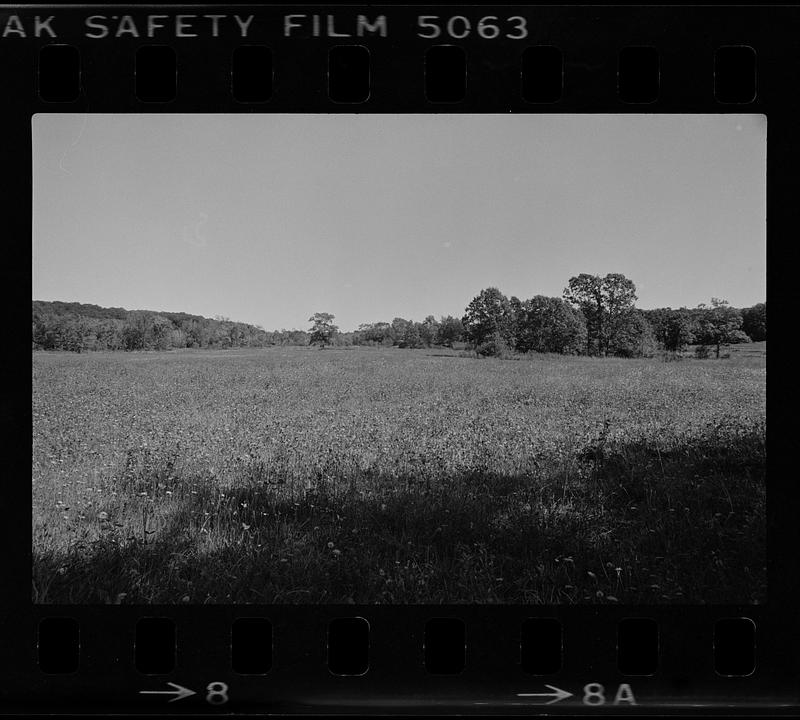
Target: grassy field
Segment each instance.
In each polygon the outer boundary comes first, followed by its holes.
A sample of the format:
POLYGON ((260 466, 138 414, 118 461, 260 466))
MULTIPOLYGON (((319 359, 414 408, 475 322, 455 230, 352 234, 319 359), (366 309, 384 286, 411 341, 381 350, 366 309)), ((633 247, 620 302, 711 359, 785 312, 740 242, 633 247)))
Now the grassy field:
POLYGON ((724 360, 634 360, 547 356, 521 360, 474 359, 444 350, 267 348, 263 350, 112 354, 34 353, 32 505, 33 601, 43 603, 741 603, 765 602, 765 345, 754 344, 724 360))

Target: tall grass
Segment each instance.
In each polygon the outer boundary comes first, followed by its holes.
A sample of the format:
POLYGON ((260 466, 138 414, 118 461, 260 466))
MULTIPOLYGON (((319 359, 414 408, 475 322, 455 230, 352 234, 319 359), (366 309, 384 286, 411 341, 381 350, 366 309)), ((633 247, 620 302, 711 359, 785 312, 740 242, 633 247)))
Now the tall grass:
POLYGON ((46 603, 616 603, 744 603, 765 601, 765 373, 763 356, 734 361, 617 360, 542 356, 525 362, 449 357, 437 352, 372 349, 272 349, 253 351, 70 355, 37 353, 34 358, 33 541, 33 600, 46 603))

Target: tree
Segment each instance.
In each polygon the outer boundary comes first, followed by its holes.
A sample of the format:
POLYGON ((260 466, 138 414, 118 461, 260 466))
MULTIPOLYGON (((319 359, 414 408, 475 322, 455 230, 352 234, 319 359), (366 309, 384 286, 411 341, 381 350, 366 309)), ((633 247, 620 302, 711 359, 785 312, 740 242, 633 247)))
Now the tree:
POLYGON ((470 302, 466 309, 462 322, 465 337, 473 344, 477 357, 481 345, 499 337, 505 342, 510 342, 513 329, 513 316, 510 304, 506 296, 493 286, 484 290, 470 302))
POLYGON ((575 277, 570 278, 568 287, 564 291, 563 296, 566 301, 582 311, 587 323, 587 354, 604 355, 616 352, 619 338, 632 318, 631 313, 637 298, 635 284, 622 274, 612 273, 602 277, 583 273, 575 277))
POLYGON ((720 356, 720 346, 741 340, 739 333, 742 326, 742 314, 738 309, 732 308, 726 300, 716 298, 712 298, 710 308, 702 306, 699 321, 699 336, 702 344, 714 346, 717 360, 720 356))
POLYGON ((411 321, 396 316, 392 321, 391 326, 391 333, 393 344, 398 345, 402 342, 408 327, 411 321))
MULTIPOLYGON (((281 343, 285 345, 290 345, 305 346, 311 344, 311 334, 303 330, 293 329, 282 331, 282 338, 281 343)), ((339 330, 336 326, 331 326, 334 334, 339 330)), ((331 314, 331 319, 334 319, 331 314)))
POLYGON ((694 340, 694 333, 695 319, 690 311, 685 308, 674 310, 670 307, 643 312, 651 324, 655 338, 667 352, 680 352, 694 340))
POLYGON ((310 331, 309 344, 320 344, 321 350, 327 344, 332 344, 333 337, 339 329, 333 322, 335 316, 329 313, 316 313, 308 319, 312 324, 310 331))
POLYGON ((572 307, 562 299, 542 296, 536 296, 530 300, 520 301, 516 298, 510 300, 515 315, 514 324, 514 345, 517 352, 568 353, 577 353, 582 351, 585 346, 586 325, 582 313, 572 307))
POLYGON ((633 309, 619 324, 620 329, 615 339, 613 349, 615 355, 623 357, 650 357, 656 352, 656 340, 651 326, 644 314, 640 310, 633 309))
POLYGON ((439 324, 433 315, 428 315, 419 327, 419 331, 422 343, 429 347, 436 343, 439 324))
POLYGON ((528 324, 530 319, 528 315, 529 301, 521 301, 517 296, 511 296, 508 303, 509 307, 509 320, 507 324, 510 342, 514 349, 519 352, 527 352, 533 349, 532 344, 525 341, 526 336, 529 340, 528 324))
POLYGON ((148 349, 147 340, 151 323, 149 314, 145 312, 133 312, 129 314, 122 331, 123 345, 125 350, 131 351, 148 349))
POLYGON ((84 336, 86 333, 86 328, 85 324, 79 316, 71 316, 68 321, 63 326, 61 336, 62 346, 64 350, 80 353, 84 347, 84 336))
POLYGON ((385 322, 379 322, 377 323, 368 323, 360 325, 358 331, 362 342, 372 345, 376 344, 381 345, 392 345, 392 328, 390 324, 385 322))
POLYGON ((422 347, 423 343, 420 330, 420 324, 411 322, 405 328, 403 336, 400 341, 399 345, 403 348, 410 348, 414 349, 422 347))
POLYGON ((181 326, 186 335, 186 339, 187 347, 196 347, 200 348, 206 346, 207 336, 206 331, 202 324, 201 318, 188 318, 182 321, 181 326))
POLYGON ((749 336, 752 341, 756 342, 766 340, 766 303, 759 303, 749 308, 746 308, 741 311, 743 320, 742 329, 749 336))
POLYGON ((166 350, 170 348, 172 340, 172 334, 173 326, 169 319, 160 315, 157 315, 151 318, 151 325, 149 331, 149 335, 152 339, 151 341, 153 349, 160 350, 166 350))
POLYGON ((449 315, 447 316, 442 316, 438 325, 436 336, 436 343, 446 347, 452 348, 454 342, 459 342, 462 338, 464 330, 461 320, 455 317, 449 315))

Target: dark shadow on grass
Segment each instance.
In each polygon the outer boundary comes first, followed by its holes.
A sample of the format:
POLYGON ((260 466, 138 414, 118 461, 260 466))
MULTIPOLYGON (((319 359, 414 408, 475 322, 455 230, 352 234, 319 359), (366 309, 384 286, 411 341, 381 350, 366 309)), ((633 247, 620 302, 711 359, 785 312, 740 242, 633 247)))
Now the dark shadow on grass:
POLYGON ((765 601, 765 461, 763 433, 711 434, 677 447, 657 447, 650 443, 593 441, 567 462, 546 464, 536 474, 512 476, 481 472, 460 475, 366 476, 338 479, 336 493, 329 484, 293 497, 286 486, 256 483, 220 492, 207 482, 196 495, 174 489, 164 523, 150 536, 123 536, 121 529, 106 529, 95 543, 60 554, 45 554, 34 547, 34 601, 50 603, 547 603, 745 603, 765 601))

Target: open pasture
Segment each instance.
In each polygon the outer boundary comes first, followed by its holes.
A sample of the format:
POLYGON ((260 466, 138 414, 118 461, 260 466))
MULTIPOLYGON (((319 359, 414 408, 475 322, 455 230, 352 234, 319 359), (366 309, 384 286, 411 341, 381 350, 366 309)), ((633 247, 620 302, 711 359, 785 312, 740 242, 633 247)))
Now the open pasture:
POLYGON ((726 360, 607 359, 543 355, 521 360, 474 359, 448 350, 272 348, 268 349, 155 353, 34 353, 32 503, 33 601, 47 603, 746 603, 765 601, 765 352, 734 353, 726 360))

